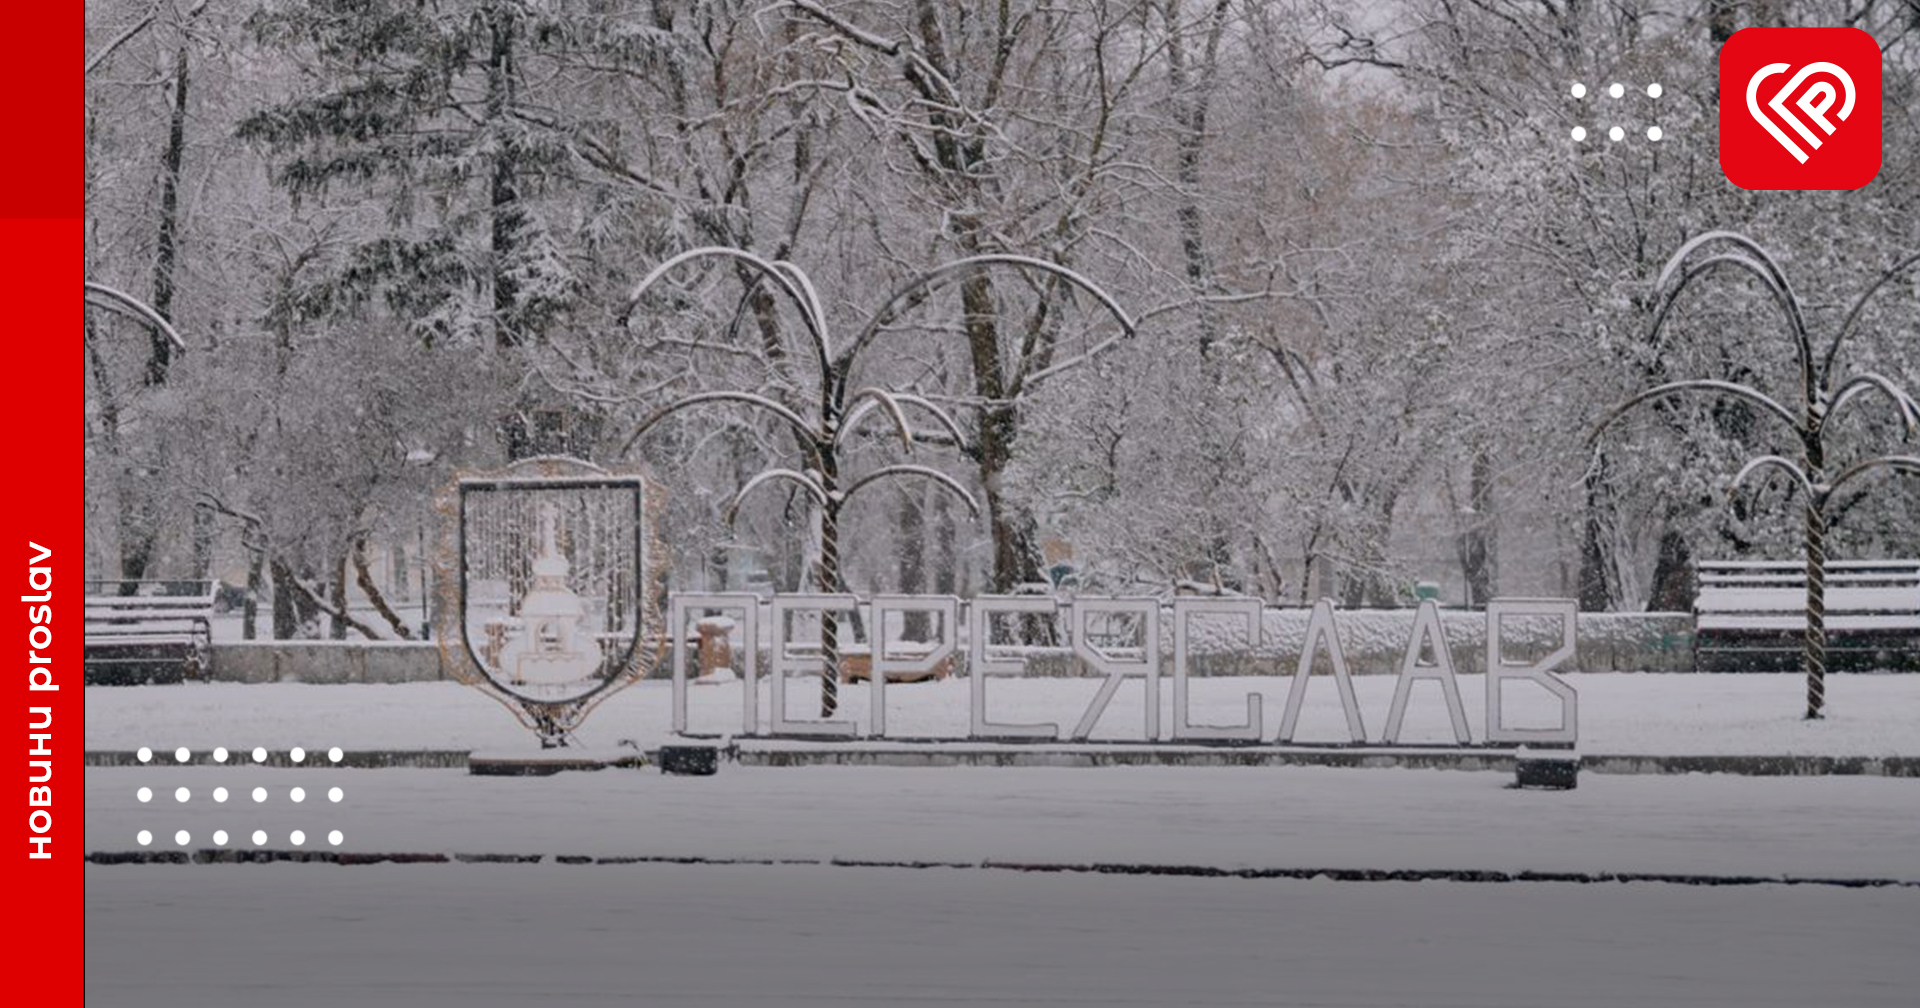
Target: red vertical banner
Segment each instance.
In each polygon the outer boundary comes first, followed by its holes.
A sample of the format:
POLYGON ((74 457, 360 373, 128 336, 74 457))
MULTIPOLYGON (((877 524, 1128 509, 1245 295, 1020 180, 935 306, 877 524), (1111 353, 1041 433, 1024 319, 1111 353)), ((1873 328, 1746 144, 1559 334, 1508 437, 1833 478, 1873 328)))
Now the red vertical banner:
POLYGON ((9 972, 22 999, 57 1006, 84 1001, 84 698, 83 694, 84 496, 83 363, 79 307, 57 275, 83 257, 82 135, 84 95, 71 107, 56 100, 82 56, 58 43, 79 7, 31 4, 9 9, 11 49, 0 63, 0 95, 6 95, 7 155, 0 159, 0 298, 5 326, 6 447, 10 465, 0 516, 8 565, 6 597, 16 643, 24 639, 26 658, 16 669, 14 718, 26 717, 26 786, 14 792, 27 800, 19 817, 27 836, 10 844, 5 880, 10 904, 22 912, 6 943, 9 972))
POLYGON ((4 370, 12 473, 0 512, 6 550, 12 565, 7 592, 16 642, 24 638, 26 657, 16 672, 16 698, 24 696, 27 737, 25 808, 26 841, 10 854, 8 890, 15 906, 34 908, 31 936, 19 935, 7 945, 22 977, 32 976, 36 1003, 79 1004, 83 994, 84 712, 82 661, 84 610, 82 363, 77 305, 68 293, 55 302, 59 265, 81 258, 82 223, 77 220, 0 220, 0 304, 6 305, 8 362, 4 370))

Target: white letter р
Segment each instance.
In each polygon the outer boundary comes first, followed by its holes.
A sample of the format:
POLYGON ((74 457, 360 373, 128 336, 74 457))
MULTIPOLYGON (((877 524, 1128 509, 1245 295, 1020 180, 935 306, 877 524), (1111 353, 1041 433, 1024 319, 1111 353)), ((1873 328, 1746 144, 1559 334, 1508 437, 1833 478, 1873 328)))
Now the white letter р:
MULTIPOLYGON (((1765 104, 1814 149, 1818 149, 1823 141, 1786 107, 1786 100, 1809 75, 1822 72, 1830 74, 1839 80, 1845 91, 1844 99, 1838 99, 1831 84, 1824 81, 1815 83, 1794 104, 1830 137, 1838 128, 1826 115, 1837 99, 1842 103, 1836 117, 1844 122, 1854 109, 1856 93, 1851 78, 1843 68, 1830 62, 1814 62, 1802 68, 1765 104)), ((1785 133, 1761 107, 1757 97, 1760 84, 1768 78, 1791 69, 1789 63, 1780 62, 1765 65, 1750 78, 1746 91, 1747 106, 1752 117, 1801 164, 1807 163, 1808 154, 1785 133)))

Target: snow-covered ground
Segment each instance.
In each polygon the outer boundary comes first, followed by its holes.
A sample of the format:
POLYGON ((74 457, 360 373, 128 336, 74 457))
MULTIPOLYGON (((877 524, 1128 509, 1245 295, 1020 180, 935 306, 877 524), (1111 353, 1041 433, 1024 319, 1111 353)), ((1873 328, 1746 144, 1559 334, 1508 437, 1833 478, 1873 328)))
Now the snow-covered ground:
POLYGON ((91 768, 87 773, 87 842, 89 850, 138 851, 137 832, 152 830, 151 850, 180 850, 175 831, 189 831, 188 849, 210 847, 215 828, 230 833, 229 847, 291 850, 290 831, 305 831, 305 849, 330 850, 321 838, 338 828, 346 851, 892 861, 898 862, 1192 865, 1228 869, 1427 869, 1920 880, 1920 781, 1892 778, 1585 775, 1572 793, 1508 789, 1510 775, 1488 772, 1319 768, 1057 768, 725 767, 712 778, 671 777, 647 768, 564 773, 550 778, 475 777, 458 770, 261 769, 238 767, 91 768), (225 803, 210 798, 215 786, 230 789, 225 803), (135 797, 143 785, 156 792, 147 803, 135 797), (343 791, 338 804, 323 797, 335 785, 343 791), (269 834, 264 845, 249 841, 256 828, 269 834))
MULTIPOLYGON (((89 995, 98 1004, 490 1008, 494 1006, 1079 1005, 1527 1006, 1907 1006, 1920 982, 1920 782, 1898 778, 1584 775, 1574 792, 1514 791, 1502 773, 1314 768, 947 768, 723 766, 715 777, 687 778, 628 768, 531 778, 472 777, 463 771, 172 765, 172 747, 531 748, 528 734, 483 695, 452 683, 395 686, 207 685, 87 690, 89 749, 157 748, 155 765, 87 770, 86 846, 93 851, 171 851, 208 848, 220 828, 230 848, 299 849, 789 861, 785 864, 98 865, 87 868, 89 995), (1019 872, 1012 865, 1534 872, 1903 881, 1896 886, 1371 882, 1019 872), (969 868, 840 867, 832 862, 935 862, 969 868)), ((1801 723, 1798 676, 1579 675, 1585 752, 1920 754, 1920 677, 1836 676, 1829 721, 1801 723)), ((584 740, 597 750, 667 738, 668 689, 650 682, 613 699, 589 721, 584 740)), ((891 688, 888 723, 900 735, 963 734, 968 699, 965 681, 891 688)), ((1075 721, 1096 680, 994 680, 990 704, 996 719, 1075 721)), ((1252 688, 1267 696, 1270 735, 1284 697, 1285 680, 1212 679, 1194 683, 1196 721, 1232 721, 1252 688)), ((737 731, 738 685, 692 690, 695 730, 737 731)), ((1301 739, 1336 739, 1343 724, 1330 679, 1313 682, 1301 739)), ((1431 687, 1416 693, 1406 740, 1445 740, 1447 716, 1431 687)), ((1122 690, 1101 726, 1110 738, 1139 737, 1138 685, 1122 690)), ((1356 680, 1370 734, 1380 732, 1392 679, 1356 680)), ((1477 676, 1461 680, 1476 738, 1483 728, 1477 676)), ((865 687, 847 690, 847 712, 865 721, 865 687)))
POLYGON ((87 872, 88 1001, 97 1005, 448 1008, 539 1005, 722 1008, 769 1005, 1212 1006, 1278 1005, 1470 1008, 1702 1008, 1909 1007, 1920 973, 1913 951, 1920 890, 1626 885, 1395 883, 1123 877, 820 867, 275 865, 271 866, 91 867, 87 872))
MULTIPOLYGON (((507 712, 474 689, 449 682, 392 685, 195 684, 86 690, 88 749, 238 746, 489 750, 533 747, 532 737, 507 712)), ((1594 754, 1920 756, 1920 675, 1835 675, 1828 683, 1829 718, 1818 723, 1803 721, 1805 679, 1795 674, 1708 675, 1592 673, 1568 677, 1580 694, 1581 749, 1594 754)), ((996 721, 1050 721, 1070 730, 1099 688, 1098 679, 992 679, 988 693, 988 713, 996 721)), ((671 692, 665 682, 645 682, 611 698, 586 721, 579 739, 591 749, 610 750, 623 738, 651 746, 669 737, 671 692)), ((964 737, 968 726, 968 683, 958 679, 888 687, 888 735, 964 737)), ((1263 695, 1267 738, 1276 734, 1290 679, 1221 677, 1192 682, 1194 723, 1230 724, 1244 719, 1246 693, 1263 695)), ((736 734, 741 728, 741 686, 733 683, 690 688, 691 731, 736 734)), ((1313 679, 1296 738, 1301 742, 1345 740, 1345 725, 1331 678, 1313 679)), ((1438 688, 1423 683, 1414 693, 1402 742, 1452 742, 1438 688)), ((1094 731, 1094 739, 1137 739, 1142 736, 1143 696, 1138 682, 1122 687, 1094 731)), ((1393 691, 1393 676, 1360 676, 1353 680, 1369 737, 1380 737, 1393 691)), ((1552 722, 1540 690, 1508 689, 1522 726, 1552 722)), ((1484 738, 1482 677, 1463 675, 1459 680, 1474 739, 1484 738)), ((843 687, 843 716, 868 726, 868 688, 843 687)), ((796 680, 788 695, 793 714, 810 714, 817 706, 813 684, 796 680)), ((1162 679, 1162 728, 1172 723, 1171 683, 1162 679)), ((763 680, 760 707, 763 724, 769 708, 763 680)))

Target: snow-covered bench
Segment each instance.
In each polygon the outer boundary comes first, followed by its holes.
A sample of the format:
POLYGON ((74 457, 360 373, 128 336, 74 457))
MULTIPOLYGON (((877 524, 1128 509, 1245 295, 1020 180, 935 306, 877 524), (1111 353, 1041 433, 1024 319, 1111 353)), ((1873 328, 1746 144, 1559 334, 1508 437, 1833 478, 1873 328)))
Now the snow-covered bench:
POLYGON ((219 585, 218 580, 110 580, 87 582, 84 618, 84 681, 90 685, 132 685, 146 683, 172 683, 204 676, 208 669, 212 614, 219 585))
MULTIPOLYGON (((1697 564, 1698 590, 1695 606, 1695 667, 1703 671, 1797 671, 1802 661, 1806 623, 1806 571, 1800 562, 1752 561, 1710 561, 1697 564)), ((1897 669, 1920 670, 1920 560, 1829 561, 1824 594, 1829 668, 1847 670, 1897 669)))

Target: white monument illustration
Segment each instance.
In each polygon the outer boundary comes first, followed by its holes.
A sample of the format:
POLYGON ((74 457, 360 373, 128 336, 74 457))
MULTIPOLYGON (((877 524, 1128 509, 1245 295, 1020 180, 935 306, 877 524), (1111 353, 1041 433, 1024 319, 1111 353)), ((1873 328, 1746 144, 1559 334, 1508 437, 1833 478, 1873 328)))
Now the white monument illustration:
POLYGON ((512 681, 516 684, 558 684, 576 681, 592 675, 600 665, 598 650, 589 639, 583 649, 579 639, 584 607, 580 598, 567 583, 571 565, 557 545, 557 509, 549 503, 541 508, 541 548, 532 565, 532 586, 523 599, 521 609, 523 631, 513 664, 512 681))

